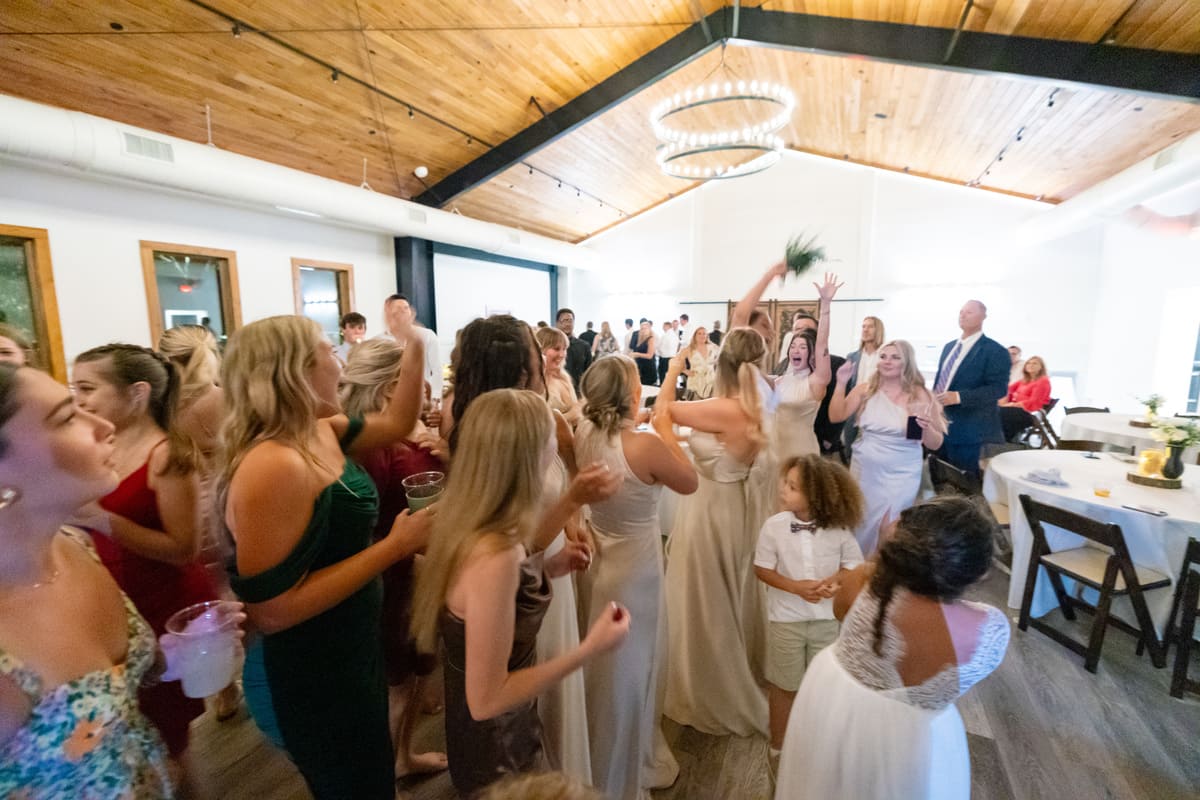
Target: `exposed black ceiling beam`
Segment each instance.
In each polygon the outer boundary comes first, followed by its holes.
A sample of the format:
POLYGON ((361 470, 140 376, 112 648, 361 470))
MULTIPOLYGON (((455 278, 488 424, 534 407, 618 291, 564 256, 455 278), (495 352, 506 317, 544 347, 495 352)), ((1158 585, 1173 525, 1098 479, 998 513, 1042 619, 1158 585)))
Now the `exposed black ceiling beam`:
MULTIPOLYGON (((863 57, 930 67, 1096 86, 1175 99, 1200 100, 1200 56, 1109 45, 999 35, 949 29, 828 17, 740 7, 738 43, 863 57), (944 61, 953 41, 954 47, 949 61, 944 61)), ((440 205, 481 184, 720 44, 730 36, 728 9, 722 7, 667 42, 438 182, 415 200, 430 205, 440 205), (706 27, 715 41, 707 39, 706 27)))

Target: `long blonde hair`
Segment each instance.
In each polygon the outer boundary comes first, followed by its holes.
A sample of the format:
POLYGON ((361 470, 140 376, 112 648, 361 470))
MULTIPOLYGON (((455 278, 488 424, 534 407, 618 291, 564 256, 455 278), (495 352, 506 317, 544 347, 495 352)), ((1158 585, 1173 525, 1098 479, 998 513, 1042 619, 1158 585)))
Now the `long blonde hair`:
POLYGON ((544 478, 542 457, 554 428, 551 414, 544 399, 529 390, 499 389, 482 394, 472 402, 457 427, 458 445, 453 465, 432 531, 424 565, 413 596, 412 632, 420 651, 436 652, 438 618, 450 588, 466 559, 485 538, 493 541, 496 551, 530 542, 535 532, 544 478))
POLYGON ((180 379, 180 408, 186 408, 218 382, 220 369, 220 360, 216 339, 210 330, 200 325, 179 325, 166 330, 161 334, 157 348, 159 352, 175 365, 180 379))
POLYGON ((875 348, 876 352, 882 347, 885 340, 885 330, 883 321, 879 318, 875 316, 866 316, 863 321, 871 320, 874 325, 874 335, 870 341, 863 340, 860 346, 870 345, 875 348))
MULTIPOLYGON (((931 417, 940 431, 947 431, 948 424, 941 404, 926 388, 924 377, 917 368, 915 350, 907 340, 892 340, 880 346, 879 351, 889 346, 894 347, 900 352, 902 367, 900 379, 902 391, 912 399, 920 399, 929 401, 932 410, 931 417)), ((877 368, 869 379, 863 398, 864 402, 878 392, 880 384, 880 374, 877 368)))
POLYGON ((747 436, 760 447, 766 440, 763 425, 762 409, 759 388, 760 371, 758 365, 766 355, 765 341, 757 330, 747 327, 738 327, 729 331, 723 340, 722 347, 716 363, 716 387, 718 396, 737 399, 743 411, 752 422, 747 436))
POLYGON ((243 327, 230 337, 221 371, 225 419, 221 432, 219 500, 222 508, 230 480, 245 455, 257 442, 279 440, 295 448, 314 466, 318 461, 307 444, 315 430, 321 403, 307 375, 316 362, 317 346, 324 336, 317 323, 301 316, 285 315, 266 318, 243 327))
POLYGON ((622 354, 613 354, 606 358, 597 360, 586 370, 581 380, 581 389, 586 402, 582 414, 598 429, 611 437, 618 433, 627 420, 632 419, 634 413, 632 392, 635 385, 640 385, 639 374, 632 359, 622 354))
POLYGON ((350 416, 360 416, 381 411, 386 404, 385 394, 398 378, 403 349, 395 342, 383 339, 372 339, 360 343, 351 349, 342 374, 339 386, 339 397, 344 413, 350 416))

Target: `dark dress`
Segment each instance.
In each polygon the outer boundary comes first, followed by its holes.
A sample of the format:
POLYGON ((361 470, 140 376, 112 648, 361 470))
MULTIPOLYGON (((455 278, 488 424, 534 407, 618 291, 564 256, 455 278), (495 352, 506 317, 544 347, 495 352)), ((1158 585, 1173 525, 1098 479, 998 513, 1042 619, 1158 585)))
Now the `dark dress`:
MULTIPOLYGON (((532 771, 541 766, 542 754, 541 738, 542 730, 535 700, 490 719, 479 721, 473 719, 467 704, 465 682, 466 640, 465 623, 444 608, 440 621, 440 629, 445 647, 445 723, 449 768, 454 786, 462 796, 468 797, 508 774, 532 771)), ((520 582, 517 593, 513 643, 508 665, 509 672, 533 666, 536 661, 536 638, 551 598, 551 585, 543 570, 543 558, 541 553, 522 561, 520 582)))
MULTIPOLYGON (((199 560, 180 566, 144 557, 125 548, 110 536, 93 532, 92 539, 101 561, 153 630, 156 636, 164 634, 167 620, 177 611, 193 604, 217 599, 216 587, 206 569, 199 560)), ((179 756, 187 747, 190 721, 205 712, 204 700, 185 697, 181 682, 171 681, 140 689, 138 705, 159 731, 172 756, 179 756)), ((149 461, 123 480, 114 491, 98 501, 105 510, 124 517, 145 528, 161 531, 165 528, 158 511, 157 495, 149 486, 149 461)))
MULTIPOLYGON (((379 631, 383 591, 381 579, 375 578, 336 606, 288 629, 261 636, 249 646, 244 676, 247 702, 263 732, 277 735, 318 800, 330 798, 391 800, 394 795, 394 755, 388 724, 388 701, 379 631)), ((339 479, 323 489, 315 500, 311 521, 294 549, 280 564, 254 576, 241 576, 232 568, 231 587, 247 603, 262 603, 288 591, 309 574, 353 556, 370 546, 378 512, 378 496, 373 482, 359 465, 347 459, 339 479)), ((362 419, 352 419, 340 445, 345 452, 362 427, 362 419)))
MULTIPOLYGON (((654 359, 635 358, 639 373, 639 377, 641 385, 653 386, 657 384, 657 374, 654 359)), ((649 352, 650 339, 639 341, 640 335, 636 331, 631 341, 631 351, 644 354, 649 352)))
MULTIPOLYGON (((402 685, 409 677, 429 675, 436 666, 436 657, 419 653, 410 634, 412 597, 414 585, 414 556, 395 563, 383 573, 384 593, 381 629, 387 683, 392 686, 402 685)), ((444 465, 430 452, 406 441, 391 447, 376 449, 361 459, 361 464, 373 481, 379 494, 379 518, 373 535, 376 541, 387 536, 396 517, 407 508, 407 500, 402 481, 409 476, 428 471, 444 471, 444 465)))

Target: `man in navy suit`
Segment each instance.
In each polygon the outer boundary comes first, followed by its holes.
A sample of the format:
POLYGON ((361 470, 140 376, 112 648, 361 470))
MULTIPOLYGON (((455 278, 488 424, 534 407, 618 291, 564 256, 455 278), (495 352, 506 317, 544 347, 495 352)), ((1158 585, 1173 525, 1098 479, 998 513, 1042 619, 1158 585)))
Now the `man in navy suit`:
POLYGON ((982 334, 982 326, 987 314, 986 306, 981 301, 969 300, 959 312, 960 339, 946 344, 941 354, 934 392, 944 407, 950 425, 942 446, 937 455, 952 464, 978 477, 981 445, 986 442, 1002 442, 1003 438, 998 402, 1006 394, 1011 361, 1008 351, 997 342, 982 334))

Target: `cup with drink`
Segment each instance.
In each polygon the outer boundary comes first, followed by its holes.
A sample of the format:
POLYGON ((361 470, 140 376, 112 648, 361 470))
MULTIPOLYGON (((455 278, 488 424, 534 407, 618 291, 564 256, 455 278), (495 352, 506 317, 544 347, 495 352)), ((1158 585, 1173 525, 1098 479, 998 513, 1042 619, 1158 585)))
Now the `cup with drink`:
POLYGON ((239 648, 240 622, 244 617, 241 602, 216 600, 193 605, 176 612, 166 623, 167 634, 162 639, 163 648, 166 653, 169 669, 164 678, 181 680, 183 694, 193 698, 203 698, 217 694, 231 683, 234 677, 239 648))
POLYGON ((402 483, 410 510, 415 512, 430 505, 438 499, 444 488, 445 474, 438 471, 429 471, 415 474, 404 479, 402 483))

